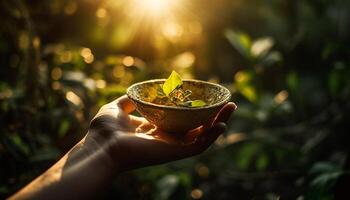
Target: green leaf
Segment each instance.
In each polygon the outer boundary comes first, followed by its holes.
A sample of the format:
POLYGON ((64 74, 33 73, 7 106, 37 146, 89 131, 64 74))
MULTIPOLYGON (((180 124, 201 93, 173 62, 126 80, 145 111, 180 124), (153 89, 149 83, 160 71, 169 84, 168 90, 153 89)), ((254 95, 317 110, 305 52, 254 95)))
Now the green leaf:
POLYGON ((163 177, 158 181, 157 182, 157 187, 158 191, 156 200, 157 199, 162 200, 169 199, 171 195, 175 192, 176 189, 179 185, 179 180, 178 176, 174 175, 167 175, 163 177))
POLYGON ((250 59, 252 56, 250 50, 251 52, 251 40, 249 36, 247 34, 231 30, 228 30, 224 32, 226 37, 236 50, 244 56, 245 58, 250 59))
POLYGON ((312 181, 310 184, 311 186, 318 187, 327 188, 333 186, 338 178, 345 173, 341 171, 337 172, 327 173, 321 174, 314 179, 312 181))
POLYGON ((29 147, 22 139, 18 134, 14 134, 9 137, 9 138, 12 142, 19 150, 20 151, 26 155, 29 155, 30 153, 30 149, 29 147))
POLYGON ((200 100, 195 100, 191 102, 191 107, 200 107, 208 105, 204 102, 205 101, 200 100))
POLYGON ((247 170, 249 167, 254 156, 255 155, 261 152, 261 145, 258 143, 253 142, 251 143, 247 143, 245 144, 239 149, 236 160, 237 167, 242 170, 247 170))
POLYGON ((65 136, 67 132, 70 127, 70 121, 68 119, 64 119, 60 125, 58 132, 59 137, 63 137, 65 136))
POLYGON ((335 164, 328 162, 316 162, 312 167, 309 172, 311 174, 327 173, 336 172, 340 170, 339 167, 338 168, 335 164))
POLYGON ((291 72, 287 75, 286 80, 288 86, 291 90, 292 91, 296 93, 299 88, 299 82, 300 82, 298 74, 294 71, 291 72))
POLYGON ((250 101, 252 102, 256 102, 258 98, 257 93, 257 92, 253 86, 249 85, 245 85, 244 87, 239 88, 239 92, 246 98, 250 101))
POLYGON ((174 71, 173 70, 171 74, 168 78, 163 85, 162 89, 163 89, 164 94, 166 94, 166 96, 170 96, 168 95, 174 90, 179 87, 183 84, 182 80, 178 73, 174 71))
POLYGON ((331 94, 331 95, 336 96, 339 90, 341 83, 341 78, 339 73, 335 70, 333 70, 330 74, 328 78, 328 87, 331 94))
POLYGON ((256 165, 256 169, 260 171, 265 170, 267 167, 269 163, 269 158, 267 154, 263 153, 257 158, 255 165, 256 165))
POLYGON ((5 194, 3 193, 8 193, 10 191, 8 187, 6 186, 0 186, 0 193, 5 194))

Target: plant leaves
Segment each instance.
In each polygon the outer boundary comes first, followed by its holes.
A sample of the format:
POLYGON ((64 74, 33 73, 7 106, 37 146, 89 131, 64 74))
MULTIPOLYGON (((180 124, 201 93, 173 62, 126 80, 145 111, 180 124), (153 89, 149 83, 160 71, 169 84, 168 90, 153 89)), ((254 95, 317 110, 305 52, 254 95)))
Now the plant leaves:
POLYGON ((157 196, 159 200, 165 199, 169 199, 179 185, 180 184, 179 179, 179 177, 175 175, 166 175, 158 181, 157 182, 157 187, 158 191, 157 196))
POLYGON ((171 74, 168 78, 163 85, 162 89, 163 89, 164 94, 167 96, 175 89, 179 87, 183 84, 182 80, 178 73, 174 71, 173 70, 171 74))
POLYGON ((191 107, 200 107, 208 105, 204 102, 205 101, 200 100, 195 100, 191 102, 191 107))
POLYGON ((299 84, 300 80, 299 79, 299 75, 294 71, 290 71, 292 72, 289 72, 286 78, 286 80, 287 84, 291 91, 294 91, 292 92, 297 93, 299 89, 299 84))
POLYGON ((70 127, 70 121, 67 119, 63 119, 61 124, 60 125, 59 129, 58 130, 58 136, 61 138, 65 136, 70 127))
POLYGON ((12 134, 9 138, 13 144, 17 147, 18 150, 25 155, 29 155, 31 152, 30 153, 30 148, 22 139, 18 134, 12 134))
POLYGON ((251 51, 251 55, 255 57, 262 57, 266 55, 270 50, 273 47, 274 43, 273 39, 270 37, 264 37, 256 40, 252 43, 250 51, 251 51))
POLYGON ((245 85, 243 86, 238 88, 240 93, 246 98, 250 101, 252 102, 256 102, 258 98, 257 93, 257 92, 253 86, 249 85, 245 85))
POLYGON ((252 55, 251 54, 251 38, 246 34, 241 32, 230 30, 225 31, 225 33, 226 37, 233 46, 234 47, 235 47, 238 52, 246 58, 249 59, 251 59, 252 55))

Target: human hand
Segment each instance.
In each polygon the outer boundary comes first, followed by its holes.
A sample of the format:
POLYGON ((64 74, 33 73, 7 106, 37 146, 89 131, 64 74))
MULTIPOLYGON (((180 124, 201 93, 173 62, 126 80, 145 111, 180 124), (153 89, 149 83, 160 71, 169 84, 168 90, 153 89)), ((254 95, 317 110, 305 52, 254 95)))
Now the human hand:
POLYGON ((226 127, 225 123, 236 108, 235 104, 231 102, 225 105, 209 123, 204 125, 181 136, 164 132, 143 118, 134 116, 129 114, 135 110, 134 104, 125 95, 102 107, 92 121, 86 139, 95 141, 101 148, 106 149, 107 154, 115 164, 118 171, 128 170, 167 162, 193 156, 199 154, 205 150, 216 140, 219 135, 223 133, 226 127))
POLYGON ((230 103, 226 104, 211 122, 181 136, 167 133, 160 130, 143 118, 129 115, 135 108, 132 102, 125 95, 112 102, 103 106, 92 121, 87 135, 56 163, 49 169, 15 194, 9 198, 11 199, 84 199, 89 198, 111 181, 113 174, 123 171, 167 162, 184 158, 198 154, 208 148, 225 129, 225 123, 231 114, 236 108, 236 104, 230 103))

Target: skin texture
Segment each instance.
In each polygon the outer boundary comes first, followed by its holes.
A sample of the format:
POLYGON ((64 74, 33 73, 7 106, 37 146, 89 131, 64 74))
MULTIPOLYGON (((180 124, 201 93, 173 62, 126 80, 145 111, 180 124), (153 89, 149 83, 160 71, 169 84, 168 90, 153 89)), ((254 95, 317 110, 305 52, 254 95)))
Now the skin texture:
POLYGON ((224 132, 226 127, 225 123, 236 108, 234 103, 227 103, 211 122, 200 127, 182 136, 178 136, 163 132, 143 118, 130 115, 135 109, 134 105, 125 95, 116 100, 103 106, 91 122, 87 135, 54 165, 48 170, 8 199, 90 199, 112 181, 114 176, 124 171, 168 162, 185 158, 199 154, 205 150, 216 140, 218 136, 224 132))

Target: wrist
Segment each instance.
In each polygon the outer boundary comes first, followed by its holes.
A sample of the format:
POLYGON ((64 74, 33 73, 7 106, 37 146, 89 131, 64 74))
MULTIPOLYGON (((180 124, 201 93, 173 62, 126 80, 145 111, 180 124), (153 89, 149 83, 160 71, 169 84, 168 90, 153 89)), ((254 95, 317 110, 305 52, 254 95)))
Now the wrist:
POLYGON ((109 138, 111 139, 102 138, 100 134, 96 132, 92 132, 90 131, 84 139, 80 142, 82 146, 85 156, 92 157, 98 159, 101 166, 105 166, 105 170, 109 171, 113 174, 115 174, 119 172, 119 166, 112 153, 116 143, 115 139, 109 138))

